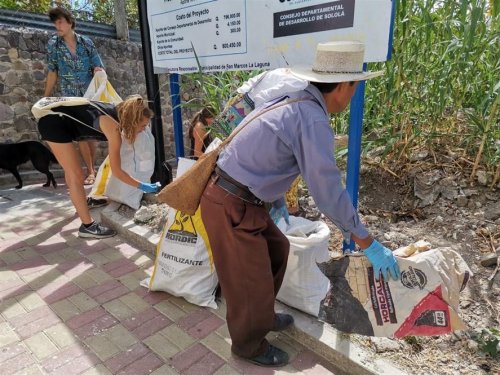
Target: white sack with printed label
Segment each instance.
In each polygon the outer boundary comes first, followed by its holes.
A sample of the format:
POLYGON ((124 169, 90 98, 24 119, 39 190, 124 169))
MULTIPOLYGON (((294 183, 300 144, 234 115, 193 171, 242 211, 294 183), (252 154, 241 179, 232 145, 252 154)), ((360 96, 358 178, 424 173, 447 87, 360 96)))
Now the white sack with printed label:
MULTIPOLYGON (((201 216, 200 207, 192 217, 170 207, 166 223, 156 250, 156 257, 152 277, 142 281, 141 285, 147 287, 152 291, 164 291, 176 296, 185 298, 189 302, 201 306, 205 306, 217 309, 215 296, 218 285, 218 278, 215 270, 210 243, 201 216)), ((180 176, 195 162, 191 159, 179 158, 176 178, 180 176)))
POLYGON ((148 286, 151 291, 164 291, 176 296, 185 298, 189 302, 201 306, 206 306, 216 309, 215 295, 218 283, 218 279, 215 270, 211 249, 206 231, 202 221, 199 207, 194 216, 190 216, 174 209, 169 209, 167 222, 157 247, 153 274, 150 279, 144 280, 141 285, 148 286))
POLYGON ((395 250, 402 277, 396 282, 392 278, 387 282, 381 277, 380 281, 375 280, 373 269, 367 258, 359 253, 346 256, 319 265, 322 272, 330 279, 331 287, 321 304, 319 319, 344 332, 373 336, 400 338, 407 336, 431 336, 445 334, 466 328, 458 315, 459 305, 459 293, 463 290, 472 274, 468 266, 458 253, 449 248, 438 248, 430 250, 430 244, 420 241, 407 247, 395 250))

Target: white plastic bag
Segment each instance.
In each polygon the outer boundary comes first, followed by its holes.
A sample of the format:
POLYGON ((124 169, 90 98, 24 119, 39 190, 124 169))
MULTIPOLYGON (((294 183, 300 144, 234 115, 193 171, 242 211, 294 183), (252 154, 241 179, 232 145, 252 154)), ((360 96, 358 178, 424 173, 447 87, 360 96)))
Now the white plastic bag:
MULTIPOLYGON (((154 153, 155 149, 154 138, 149 127, 138 134, 133 144, 123 139, 120 151, 122 169, 132 177, 142 182, 147 181, 148 183, 154 171, 155 157, 154 153)), ((137 210, 140 206, 140 202, 142 198, 143 192, 139 189, 123 182, 112 175, 109 163, 109 157, 107 157, 99 168, 95 182, 89 196, 96 198, 105 196, 114 201, 125 204, 132 208, 137 210)))
POLYGON ((285 221, 281 220, 278 226, 282 232, 286 235, 290 243, 290 251, 286 270, 281 288, 277 296, 277 300, 314 316, 318 316, 321 301, 329 289, 329 282, 328 278, 324 276, 316 264, 325 262, 329 259, 328 246, 330 231, 327 225, 320 221, 312 221, 299 217, 289 216, 290 225, 286 225, 285 221))
POLYGON ((103 71, 97 71, 94 76, 87 89, 84 95, 84 98, 88 98, 90 100, 100 101, 109 103, 118 104, 123 101, 119 95, 116 92, 107 78, 107 74, 103 71))
POLYGON ((179 157, 178 162, 176 176, 176 178, 180 177, 183 173, 189 169, 196 161, 197 160, 187 158, 179 157))
POLYGON ((274 98, 276 98, 285 94, 302 90, 306 88, 308 84, 308 81, 295 76, 291 73, 290 69, 284 68, 280 68, 262 73, 250 79, 237 89, 238 93, 243 94, 247 94, 254 102, 256 107, 274 98))

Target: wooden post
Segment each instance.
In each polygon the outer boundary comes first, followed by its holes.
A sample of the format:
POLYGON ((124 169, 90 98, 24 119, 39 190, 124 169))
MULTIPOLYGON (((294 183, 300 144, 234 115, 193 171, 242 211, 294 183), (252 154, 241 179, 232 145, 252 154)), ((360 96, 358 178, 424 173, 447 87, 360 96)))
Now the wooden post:
POLYGON ((127 18, 126 9, 126 0, 114 0, 114 5, 115 19, 116 27, 117 39, 122 40, 129 40, 129 35, 127 18))

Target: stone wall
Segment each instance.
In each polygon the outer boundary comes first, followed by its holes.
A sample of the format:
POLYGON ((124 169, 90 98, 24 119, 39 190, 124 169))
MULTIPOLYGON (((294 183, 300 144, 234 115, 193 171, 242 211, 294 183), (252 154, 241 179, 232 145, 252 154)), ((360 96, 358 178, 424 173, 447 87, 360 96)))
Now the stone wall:
MULTIPOLYGON (((25 140, 39 140, 39 136, 34 118, 31 113, 31 105, 43 96, 47 71, 46 64, 46 48, 48 39, 54 34, 42 30, 22 28, 11 28, 0 25, 0 142, 17 142, 25 140)), ((146 97, 146 89, 142 56, 142 48, 140 43, 128 42, 104 38, 92 38, 103 60, 108 77, 115 90, 124 98, 131 94, 140 94, 146 97)), ((168 76, 162 75, 160 79, 160 87, 162 102, 162 112, 164 140, 166 159, 174 158, 175 154, 175 149, 171 114, 172 110, 169 95, 168 76)), ((100 142, 96 163, 98 166, 107 154, 106 142, 100 142)), ((184 134, 186 135, 189 119, 192 114, 193 109, 183 109, 184 134)), ((31 164, 27 163, 23 168, 32 169, 31 164)), ((183 93, 183 97, 191 97, 191 93, 183 93)), ((185 139, 185 147, 189 145, 185 139)), ((60 95, 57 91, 53 95, 60 95)))

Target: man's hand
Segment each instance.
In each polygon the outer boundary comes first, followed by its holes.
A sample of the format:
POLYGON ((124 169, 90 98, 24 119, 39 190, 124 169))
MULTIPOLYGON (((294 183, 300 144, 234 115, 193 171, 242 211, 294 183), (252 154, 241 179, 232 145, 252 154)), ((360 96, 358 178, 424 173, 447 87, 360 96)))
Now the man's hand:
POLYGON ((385 281, 389 281, 388 274, 389 272, 394 280, 398 280, 400 277, 400 272, 398 264, 396 259, 391 251, 382 245, 374 239, 370 246, 363 251, 363 252, 371 263, 374 269, 376 281, 380 279, 380 274, 382 274, 385 281))
POLYGON ((277 224, 280 220, 282 216, 285 220, 286 224, 290 225, 289 220, 289 214, 286 205, 279 208, 272 207, 269 213, 274 223, 277 224))

